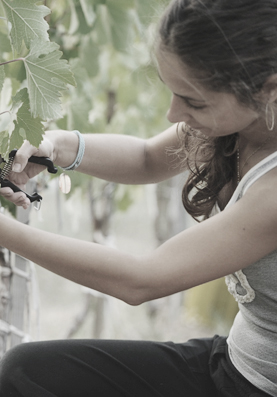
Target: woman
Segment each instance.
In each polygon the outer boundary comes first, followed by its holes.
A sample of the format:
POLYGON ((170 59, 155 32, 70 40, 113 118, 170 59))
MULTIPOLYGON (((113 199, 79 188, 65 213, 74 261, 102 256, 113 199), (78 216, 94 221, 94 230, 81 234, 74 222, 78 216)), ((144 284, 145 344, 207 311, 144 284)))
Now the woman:
MULTIPOLYGON (((25 143, 18 151, 10 179, 20 186, 41 170, 38 166, 27 164, 27 159, 32 155, 51 157, 56 165, 70 169, 78 165, 78 171, 118 183, 137 184, 158 182, 181 172, 184 165, 190 169, 190 176, 183 190, 183 202, 189 214, 204 221, 172 238, 151 253, 135 256, 106 247, 39 231, 1 215, 0 244, 55 273, 81 284, 121 299, 133 305, 164 296, 225 276, 228 288, 238 302, 240 310, 228 337, 193 340, 183 344, 146 342, 77 340, 41 342, 21 345, 8 352, 1 363, 0 395, 13 397, 88 396, 277 396, 277 318, 276 314, 277 206, 277 141, 275 120, 277 93, 277 0, 173 0, 161 19, 156 51, 159 76, 172 92, 172 100, 167 117, 175 125, 159 135, 146 141, 137 138, 117 135, 81 135, 76 132, 50 131, 38 150, 25 143)), ((3 188, 0 193, 22 207, 28 206, 28 200, 21 194, 3 188)))

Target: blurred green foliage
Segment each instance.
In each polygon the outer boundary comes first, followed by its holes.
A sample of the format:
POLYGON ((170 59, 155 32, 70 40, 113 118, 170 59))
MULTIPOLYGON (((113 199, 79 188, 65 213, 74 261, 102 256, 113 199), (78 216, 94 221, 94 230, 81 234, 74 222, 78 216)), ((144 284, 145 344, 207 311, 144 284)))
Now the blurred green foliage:
MULTIPOLYGON (((167 128, 166 112, 169 101, 169 93, 158 79, 152 56, 156 22, 163 8, 170 0, 40 0, 0 0, 0 55, 5 67, 0 67, 1 106, 0 111, 0 145, 2 156, 6 156, 11 149, 20 146, 25 138, 37 146, 40 142, 43 134, 43 128, 52 129, 60 128, 68 130, 78 129, 83 133, 105 132, 137 135, 141 137, 149 137, 167 128), (51 86, 51 99, 46 107, 44 92, 51 86), (38 67, 43 63, 37 74, 31 70, 31 60, 38 67), (56 64, 59 71, 54 85, 53 71, 56 64), (31 11, 34 16, 29 27, 29 15, 31 11), (70 75, 70 69, 73 73, 76 85, 70 75), (15 56, 22 60, 14 63, 15 56), (19 91, 26 87, 28 91, 19 91)), ((131 187, 126 187, 126 192, 120 194, 118 205, 121 209, 126 208, 132 194, 127 192, 131 187)), ((78 181, 80 185, 85 181, 80 175, 78 181)))

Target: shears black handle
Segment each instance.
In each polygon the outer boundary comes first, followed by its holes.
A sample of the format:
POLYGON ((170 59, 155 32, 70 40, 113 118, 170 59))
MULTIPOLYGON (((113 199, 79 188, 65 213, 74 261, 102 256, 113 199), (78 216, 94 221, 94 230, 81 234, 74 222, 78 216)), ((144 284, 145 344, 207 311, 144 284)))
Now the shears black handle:
POLYGON ((7 187, 11 188, 14 192, 23 192, 27 197, 30 201, 31 203, 35 201, 41 201, 42 199, 42 197, 36 192, 35 192, 31 195, 30 195, 24 191, 19 188, 19 187, 15 185, 10 181, 6 179, 5 179, 1 181, 1 186, 2 188, 7 187))
MULTIPOLYGON (((28 160, 28 162, 35 163, 47 167, 48 172, 51 173, 56 174, 58 170, 54 165, 50 158, 46 157, 31 156, 28 160)), ((15 157, 17 150, 15 149, 10 152, 9 157, 15 157)))
MULTIPOLYGON (((36 192, 31 195, 22 190, 17 186, 7 179, 5 177, 9 173, 7 172, 3 174, 6 174, 2 180, 1 175, 0 173, 0 181, 1 187, 7 187, 11 188, 14 192, 22 192, 27 196, 30 201, 31 202, 38 201, 38 202, 42 200, 42 197, 36 192)), ((47 167, 48 172, 53 174, 57 173, 58 170, 54 165, 50 158, 46 157, 31 156, 28 161, 29 162, 41 165, 47 167)), ((12 164, 12 163, 17 151, 16 149, 15 149, 10 152, 9 157, 10 161, 9 159, 8 165, 9 163, 11 168, 12 164)))

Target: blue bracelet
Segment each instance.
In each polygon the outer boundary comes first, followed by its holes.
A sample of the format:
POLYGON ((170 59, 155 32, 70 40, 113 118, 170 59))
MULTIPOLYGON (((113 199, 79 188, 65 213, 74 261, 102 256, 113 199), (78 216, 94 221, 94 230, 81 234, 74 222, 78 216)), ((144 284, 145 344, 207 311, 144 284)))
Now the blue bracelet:
POLYGON ((79 144, 78 151, 76 157, 74 161, 71 165, 67 167, 63 167, 64 170, 75 170, 81 163, 84 155, 85 149, 85 142, 82 134, 77 130, 72 131, 78 136, 79 144))

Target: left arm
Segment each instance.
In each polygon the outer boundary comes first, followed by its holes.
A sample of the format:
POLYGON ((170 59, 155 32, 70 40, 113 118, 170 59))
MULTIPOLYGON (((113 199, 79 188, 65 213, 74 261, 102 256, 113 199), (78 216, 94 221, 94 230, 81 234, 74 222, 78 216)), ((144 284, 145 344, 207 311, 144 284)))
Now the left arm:
MULTIPOLYGON (((149 254, 138 256, 131 255, 108 247, 88 242, 81 241, 49 233, 21 224, 10 218, 0 215, 0 245, 1 245, 51 271, 73 281, 113 296, 134 305, 150 300, 172 294, 221 277, 244 268, 277 248, 277 215, 276 194, 269 183, 270 189, 265 191, 263 182, 257 181, 242 198, 235 205, 219 214, 187 230, 172 238, 149 254)), ((270 172, 261 179, 268 180, 270 172)))

